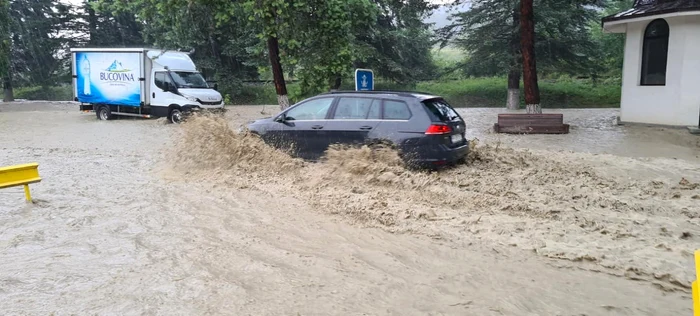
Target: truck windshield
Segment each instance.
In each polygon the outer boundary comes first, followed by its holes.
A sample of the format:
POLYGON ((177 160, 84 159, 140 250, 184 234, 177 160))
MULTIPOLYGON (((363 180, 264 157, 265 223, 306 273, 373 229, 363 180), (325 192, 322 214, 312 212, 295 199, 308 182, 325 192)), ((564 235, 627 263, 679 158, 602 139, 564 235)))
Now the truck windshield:
POLYGON ((196 72, 179 72, 173 71, 171 73, 172 77, 176 84, 178 88, 189 89, 187 88, 200 89, 205 89, 209 87, 206 81, 200 73, 196 72))

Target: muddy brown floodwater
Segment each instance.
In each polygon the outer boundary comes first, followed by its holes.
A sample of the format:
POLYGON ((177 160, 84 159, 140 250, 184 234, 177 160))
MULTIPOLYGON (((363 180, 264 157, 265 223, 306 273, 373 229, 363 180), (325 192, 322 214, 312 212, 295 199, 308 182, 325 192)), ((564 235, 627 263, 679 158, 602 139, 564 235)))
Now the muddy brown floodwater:
POLYGON ((562 110, 573 131, 568 135, 505 136, 489 133, 499 109, 460 109, 470 127, 468 138, 477 139, 468 163, 439 173, 405 171, 391 151, 370 151, 365 148, 332 149, 323 163, 304 163, 269 148, 253 137, 235 132, 240 125, 261 115, 261 107, 231 107, 225 119, 199 118, 177 127, 160 120, 121 119, 102 123, 69 103, 0 103, 0 166, 37 161, 43 181, 31 186, 35 204, 24 204, 22 188, 0 189, 0 309, 4 315, 482 315, 691 315, 690 283, 694 277, 693 252, 700 243, 700 138, 681 130, 653 127, 613 125, 617 110, 562 110))

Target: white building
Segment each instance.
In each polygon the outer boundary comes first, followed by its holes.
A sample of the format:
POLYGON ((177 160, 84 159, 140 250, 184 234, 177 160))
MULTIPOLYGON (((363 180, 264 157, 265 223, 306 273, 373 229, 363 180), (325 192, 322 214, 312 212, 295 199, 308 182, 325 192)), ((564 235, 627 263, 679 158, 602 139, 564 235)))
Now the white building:
POLYGON ((620 122, 655 124, 675 126, 700 126, 700 0, 636 0, 632 9, 603 18, 602 22, 604 31, 611 33, 626 33, 626 38, 623 69, 620 122))

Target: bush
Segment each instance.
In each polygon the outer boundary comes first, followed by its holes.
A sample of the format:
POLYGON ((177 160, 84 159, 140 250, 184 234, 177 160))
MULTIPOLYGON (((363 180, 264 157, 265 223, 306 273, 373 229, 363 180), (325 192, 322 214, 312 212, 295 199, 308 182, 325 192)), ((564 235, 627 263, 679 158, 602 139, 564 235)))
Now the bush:
POLYGON ((35 86, 31 87, 23 87, 15 88, 13 92, 16 99, 36 100, 59 101, 70 101, 73 99, 73 95, 72 86, 61 86, 44 88, 39 86, 35 86))
POLYGON ((227 104, 248 105, 275 104, 277 103, 276 95, 274 85, 264 84, 266 85, 243 85, 241 89, 237 91, 226 91, 224 90, 220 91, 225 98, 227 104))

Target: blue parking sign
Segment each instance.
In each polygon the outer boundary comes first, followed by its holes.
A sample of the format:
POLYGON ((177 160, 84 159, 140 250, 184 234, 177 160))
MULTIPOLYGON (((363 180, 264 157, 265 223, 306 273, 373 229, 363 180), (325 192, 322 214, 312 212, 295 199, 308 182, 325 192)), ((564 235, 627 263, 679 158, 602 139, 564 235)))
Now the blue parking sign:
POLYGON ((374 90, 374 78, 373 71, 368 69, 356 69, 355 74, 355 85, 356 91, 370 91, 374 90))

